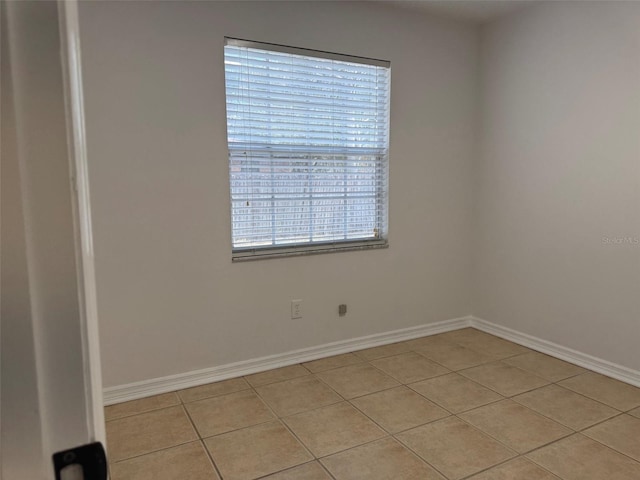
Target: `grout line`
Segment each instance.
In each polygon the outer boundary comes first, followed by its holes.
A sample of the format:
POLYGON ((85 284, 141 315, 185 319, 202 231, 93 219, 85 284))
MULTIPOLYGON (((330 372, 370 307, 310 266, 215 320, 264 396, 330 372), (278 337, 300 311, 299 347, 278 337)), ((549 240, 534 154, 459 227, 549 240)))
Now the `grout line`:
MULTIPOLYGON (((602 403, 573 391, 565 388, 567 391, 582 397, 589 401, 597 403, 602 406, 617 411, 614 415, 605 418, 605 419, 596 421, 596 423, 588 425, 585 427, 577 429, 572 426, 566 424, 561 421, 524 403, 521 400, 517 399, 518 395, 511 397, 512 400, 529 409, 551 420, 572 430, 577 433, 583 431, 596 425, 607 421, 618 416, 619 414, 624 413, 608 405, 602 403)), ((546 388, 552 385, 557 386, 560 388, 564 388, 561 386, 554 383, 525 393, 529 393, 546 388)))
POLYGON ((217 394, 200 398, 199 398, 195 400, 185 401, 181 403, 184 405, 190 405, 195 403, 202 402, 216 398, 227 396, 240 393, 245 392, 251 388, 243 388, 245 389, 225 393, 217 394))
POLYGON ((185 405, 183 403, 183 409, 194 430, 196 433, 202 446, 211 462, 214 469, 220 479, 223 478, 221 473, 211 453, 207 447, 201 435, 185 405))
POLYGON ((305 444, 302 440, 288 424, 282 419, 278 419, 279 421, 284 427, 300 444, 307 452, 311 455, 312 459, 317 461, 319 458, 311 449, 310 447, 305 444))
MULTIPOLYGON (((544 385, 528 390, 524 391, 511 395, 507 395, 499 391, 492 387, 479 382, 479 381, 473 379, 462 375, 465 378, 485 388, 490 391, 499 395, 504 399, 509 399, 516 396, 536 390, 540 388, 543 388, 549 384, 544 385)), ((478 407, 473 407, 476 408, 478 407)))
POLYGON ((266 400, 264 400, 260 394, 256 391, 256 395, 260 397, 260 398, 274 414, 276 418, 281 419, 289 418, 295 416, 304 414, 324 408, 325 408, 341 403, 349 401, 340 395, 335 392, 341 399, 331 403, 325 404, 302 411, 290 414, 285 415, 281 415, 277 414, 273 408, 268 405, 266 400))
MULTIPOLYGON (((456 416, 457 418, 489 437, 516 454, 516 456, 482 470, 481 472, 476 472, 460 480, 472 477, 472 476, 508 462, 519 458, 523 458, 530 460, 527 455, 533 452, 549 446, 577 434, 578 433, 569 428, 570 432, 567 434, 525 452, 519 452, 513 447, 508 445, 498 438, 488 432, 487 432, 463 418, 456 416)), ((541 466, 545 471, 545 468, 541 466)))
MULTIPOLYGON (((236 394, 250 389, 252 388, 247 382, 247 386, 239 389, 227 392, 220 393, 208 395, 200 398, 196 398, 195 400, 191 400, 185 401, 180 398, 183 405, 192 404, 198 402, 228 395, 236 394)), ((193 388, 199 388, 210 384, 206 384, 198 387, 190 387, 193 388)), ((227 381, 226 379, 221 382, 227 381)), ((218 383, 217 381, 213 383, 218 383)))
MULTIPOLYGON (((640 462, 639 460, 624 453, 594 438, 585 435, 581 430, 570 435, 557 440, 548 444, 535 449, 528 452, 524 455, 528 455, 551 445, 567 439, 567 438, 575 436, 580 436, 592 441, 613 452, 625 457, 629 459, 640 466, 640 462)), ((544 468, 544 466, 537 463, 532 458, 526 457, 529 460, 544 468)))
MULTIPOLYGON (((577 432, 577 434, 581 435, 601 445, 606 448, 615 452, 631 460, 636 463, 640 463, 640 460, 631 456, 630 455, 619 450, 610 445, 607 444, 595 438, 591 437, 587 435, 582 431, 581 432, 577 432)), ((622 414, 615 417, 614 418, 624 415, 622 414)))
POLYGON ((589 372, 589 370, 584 371, 586 372, 582 372, 575 374, 573 374, 567 377, 555 381, 551 381, 555 384, 559 384, 561 382, 577 377, 589 372))
MULTIPOLYGON (((347 397, 339 392, 326 381, 326 380, 319 376, 315 377, 339 395, 346 401, 348 401, 365 396, 383 391, 392 389, 403 385, 399 383, 395 385, 371 392, 366 393, 352 397, 347 398, 347 397)), ((397 380, 383 372, 382 373, 397 382, 397 380)), ((376 368, 375 366, 369 364, 369 362, 365 361, 363 362, 371 366, 371 367, 376 368)))
MULTIPOLYGON (((564 379, 552 384, 555 385, 568 391, 578 395, 587 399, 615 410, 622 413, 625 410, 622 410, 609 404, 599 400, 591 397, 581 392, 572 389, 567 386, 563 385, 559 383, 567 379, 564 379)), ((578 376, 584 374, 579 374, 578 376)), ((569 377, 572 378, 574 377, 569 377)))
POLYGON ((242 378, 248 383, 251 388, 256 388, 277 383, 284 381, 292 380, 296 378, 300 378, 312 374, 302 363, 300 363, 289 365, 286 366, 264 371, 249 375, 237 378, 242 378), (247 378, 252 377, 277 370, 289 368, 297 366, 301 367, 306 373, 292 377, 288 378, 271 381, 257 385, 255 385, 247 378))
POLYGON ((488 471, 492 469, 503 465, 507 463, 518 459, 522 457, 522 455, 518 454, 517 456, 507 459, 496 464, 488 467, 481 470, 465 476, 461 479, 459 480, 464 480, 472 478, 473 476, 481 474, 488 471))
POLYGON ((199 441, 206 454, 210 461, 219 479, 222 479, 223 477, 211 453, 205 444, 203 439, 200 439, 199 441))
MULTIPOLYGON (((441 365, 436 363, 425 357, 426 360, 435 364, 440 367, 447 369, 446 372, 426 377, 416 380, 405 381, 383 370, 382 368, 372 364, 370 365, 376 368, 386 375, 390 377, 398 382, 402 385, 407 385, 411 383, 415 383, 447 375, 454 372, 441 365)), ((417 353, 416 351, 412 353, 417 353)))
POLYGON ((466 480, 471 479, 475 476, 486 472, 490 470, 501 466, 507 463, 521 459, 528 461, 551 475, 558 480, 563 480, 559 476, 547 469, 537 464, 524 455, 520 454, 517 456, 498 463, 494 465, 482 470, 471 474, 460 479, 461 480, 466 480))
MULTIPOLYGON (((586 398, 597 403, 604 405, 617 411, 623 413, 627 412, 623 409, 619 408, 592 397, 584 393, 575 390, 566 385, 562 385, 561 381, 562 382, 568 379, 567 378, 554 383, 556 385, 567 390, 586 398)), ((590 373, 596 373, 588 370, 588 371, 574 376, 569 378, 573 378, 590 373)), ((629 411, 633 410, 639 407, 632 407, 629 411)), ((611 377, 606 377, 613 380, 616 380, 611 377)), ((618 382, 628 385, 623 382, 618 382)), ((637 386, 633 388, 638 388, 637 386)))
MULTIPOLYGON (((585 435, 586 437, 585 431, 592 428, 620 417, 625 415, 627 414, 623 412, 619 412, 619 413, 613 416, 583 428, 579 430, 576 430, 576 433, 581 433, 585 435)), ((588 437, 591 438, 593 437, 588 437)))
MULTIPOLYGON (((376 360, 378 360, 395 356, 400 355, 411 352, 413 350, 407 345, 408 350, 400 352, 397 352, 389 354, 384 354, 378 357, 369 358, 359 355, 364 351, 389 347, 393 345, 406 345, 407 340, 401 340, 401 341, 369 348, 357 351, 352 352, 359 358, 366 362, 370 362, 376 360)), ((417 338, 422 338, 421 336, 417 338)))
MULTIPOLYGON (((286 423, 283 418, 276 413, 267 402, 257 391, 253 386, 252 389, 254 393, 266 406, 275 418, 298 442, 302 447, 314 460, 317 458, 311 450, 286 423)), ((323 405, 326 407, 332 405, 323 405)), ((316 409, 323 408, 323 407, 319 407, 316 409)))
MULTIPOLYGON (((316 374, 349 366, 357 365, 357 364, 365 362, 362 358, 356 355, 352 352, 346 352, 348 353, 339 354, 335 356, 349 355, 353 355, 352 356, 359 361, 343 365, 339 365, 334 367, 331 367, 316 371, 315 372, 310 370, 309 367, 305 366, 312 374, 316 374)), ((302 365, 321 361, 327 358, 333 358, 331 357, 325 357, 320 359, 314 360, 308 362, 304 362, 302 365)))
POLYGON ((108 460, 108 464, 117 464, 134 459, 164 451, 189 444, 190 443, 198 442, 200 441, 199 437, 185 442, 181 442, 171 446, 165 447, 142 453, 128 457, 117 460, 108 460))
MULTIPOLYGON (((160 407, 153 408, 146 410, 128 414, 109 419, 110 420, 105 420, 105 424, 131 417, 135 416, 140 415, 146 414, 173 407, 181 406, 183 404, 180 402, 174 404, 160 407)), ((135 401, 137 400, 132 400, 135 401)))
POLYGON ((472 428, 484 435, 495 441, 508 450, 514 453, 518 456, 523 455, 514 448, 508 445, 503 441, 499 439, 478 427, 474 425, 470 422, 462 418, 455 414, 455 418, 463 422, 472 428))
MULTIPOLYGON (((221 480, 222 476, 214 460, 194 422, 186 408, 187 404, 219 397, 235 394, 249 390, 256 395, 271 413, 275 417, 267 421, 206 437, 211 438, 275 421, 284 426, 287 430, 311 456, 314 460, 265 475, 267 476, 293 469, 315 461, 331 478, 335 478, 319 460, 389 438, 397 442, 422 461, 442 474, 441 472, 395 436, 417 428, 453 417, 465 423, 503 446, 517 455, 504 461, 462 478, 463 480, 521 457, 556 476, 555 474, 526 456, 536 451, 576 435, 580 435, 593 441, 606 448, 638 463, 638 460, 596 439, 584 434, 586 430, 607 422, 635 410, 638 406, 624 411, 560 384, 560 382, 586 374, 592 371, 581 367, 584 371, 580 373, 554 381, 544 378, 532 371, 505 362, 507 359, 532 353, 537 351, 530 348, 528 352, 522 352, 469 367, 457 370, 452 369, 431 358, 417 349, 425 350, 429 347, 423 347, 410 348, 407 352, 395 353, 371 359, 366 359, 358 355, 357 351, 344 353, 338 355, 352 355, 359 360, 354 363, 312 372, 302 363, 294 364, 303 368, 307 374, 254 386, 247 380, 247 376, 240 377, 246 382, 247 387, 233 392, 209 396, 189 402, 184 402, 178 390, 169 393, 174 393, 178 400, 176 404, 114 418, 104 423, 114 422, 118 420, 180 406, 184 412, 196 434, 196 439, 119 460, 111 463, 115 464, 184 445, 197 441, 201 444, 221 480), (286 418, 307 413, 339 404, 344 402, 349 405, 379 428, 384 435, 373 440, 320 457, 316 456, 285 422, 286 418), (511 400, 538 415, 555 422, 569 429, 570 433, 524 453, 519 453, 492 435, 462 418, 459 415, 497 403, 507 399, 511 400), (450 415, 443 418, 439 418, 393 433, 389 432, 376 421, 351 402, 356 399, 390 390, 401 386, 409 389, 433 404, 441 408, 450 415), (515 397, 548 387, 554 385, 614 410, 619 413, 578 430, 564 424, 518 401, 515 397), (264 398, 258 393, 257 388, 301 378, 311 376, 337 395, 341 400, 297 413, 285 416, 278 415, 264 398), (467 380, 477 384, 499 395, 500 399, 456 413, 452 412, 427 396, 415 390, 410 385, 452 374, 460 375, 467 380), (364 364, 372 367, 384 375, 400 383, 397 385, 347 399, 324 380, 318 374, 344 368, 364 364), (499 362, 549 382, 545 385, 539 386, 510 396, 506 396, 492 388, 462 374, 463 371, 499 362), (447 372, 431 377, 406 383, 371 363, 378 360, 406 354, 407 353, 416 353, 430 361, 447 369, 447 372)), ((468 346, 445 338, 444 341, 484 355, 494 355, 488 351, 476 350, 468 346)), ((488 333, 469 327, 486 335, 500 339, 505 342, 515 343, 488 333)), ((432 336, 428 335, 420 338, 394 343, 401 344, 432 336)), ((556 358, 548 354, 549 358, 556 358)), ((253 375, 258 375, 262 372, 253 375)))
POLYGON ((392 386, 383 388, 379 390, 374 391, 352 397, 346 398, 344 399, 349 402, 356 399, 362 398, 367 396, 372 395, 390 390, 404 386, 406 386, 402 384, 392 386))
POLYGON ((347 399, 334 388, 330 385, 323 379, 315 374, 313 374, 315 379, 319 381, 321 383, 328 388, 342 399, 347 402, 347 399))
POLYGON ((319 462, 323 459, 325 459, 334 455, 342 454, 349 451, 368 445, 372 444, 376 442, 391 438, 393 438, 393 436, 386 433, 386 431, 382 431, 386 434, 382 436, 375 439, 371 440, 343 449, 321 456, 316 458, 319 462))
POLYGON ((392 437, 402 446, 415 455, 441 475, 445 479, 449 478, 444 472, 439 469, 425 458, 418 454, 412 447, 405 443, 399 438, 394 435, 392 437))
MULTIPOLYGON (((302 445, 307 449, 314 459, 318 461, 323 458, 350 450, 389 437, 392 435, 374 420, 351 403, 350 399, 346 399, 320 378, 316 378, 337 394, 342 400, 333 404, 325 405, 319 407, 283 417, 278 416, 279 420, 302 445), (359 413, 374 423, 374 425, 380 429, 383 434, 383 436, 361 444, 320 457, 316 456, 289 426, 286 422, 285 419, 293 416, 305 414, 309 412, 336 405, 341 403, 345 403, 352 407, 359 413)), ((386 390, 399 387, 402 385, 397 385, 386 390)), ((256 390, 256 395, 260 396, 258 392, 256 390)), ((266 403, 268 402, 260 397, 260 398, 266 403)), ((373 392, 370 394, 377 393, 379 392, 373 392)), ((275 411, 271 411, 277 415, 275 411)))
POLYGON ((451 412, 453 413, 451 414, 456 416, 471 412, 475 410, 479 409, 502 402, 509 399, 508 397, 502 397, 502 398, 488 402, 488 403, 479 406, 475 406, 465 410, 458 412, 451 412))
MULTIPOLYGON (((504 399, 504 400, 513 402, 534 414, 549 420, 566 429, 570 432, 553 440, 528 451, 520 453, 515 450, 515 448, 507 445, 495 436, 480 427, 475 425, 470 421, 458 415, 456 415, 459 419, 465 422, 500 442, 512 450, 516 451, 519 455, 525 455, 531 451, 538 449, 577 433, 575 430, 548 417, 539 413, 532 409, 509 398, 504 399)), ((487 406, 487 405, 475 408, 461 413, 461 414, 470 412, 487 406)), ((492 403, 498 403, 497 401, 492 403)))
POLYGON ((412 455, 420 461, 424 463, 438 473, 444 478, 448 478, 438 469, 433 465, 419 455, 409 447, 402 442, 397 438, 396 438, 394 433, 391 438, 399 445, 404 448, 412 455))
POLYGON ((361 398, 365 396, 372 395, 397 388, 403 388, 401 387, 410 388, 406 385, 402 385, 387 389, 383 390, 362 396, 347 400, 348 403, 350 404, 366 417, 370 420, 377 426, 387 433, 392 436, 397 434, 402 433, 407 431, 448 417, 454 414, 436 404, 427 398, 423 396, 411 389, 408 390, 419 395, 423 398, 431 403, 435 406, 443 410, 448 414, 444 417, 440 417, 423 423, 418 424, 400 431, 395 432, 391 432, 372 417, 351 401, 361 398))
MULTIPOLYGON (((257 477, 257 478, 253 480, 261 480, 266 479, 270 476, 288 472, 300 467, 311 464, 317 464, 320 468, 324 470, 322 464, 315 459, 304 463, 290 467, 288 467, 282 470, 257 477)), ((330 476, 331 479, 334 479, 334 476, 330 476)))
POLYGON ((189 412, 184 405, 182 405, 183 411, 184 409, 185 414, 189 421, 196 434, 198 437, 198 439, 202 440, 202 436, 191 416, 189 412))
POLYGON ((337 480, 336 478, 322 462, 318 460, 317 462, 323 470, 329 477, 329 478, 333 480, 337 480))

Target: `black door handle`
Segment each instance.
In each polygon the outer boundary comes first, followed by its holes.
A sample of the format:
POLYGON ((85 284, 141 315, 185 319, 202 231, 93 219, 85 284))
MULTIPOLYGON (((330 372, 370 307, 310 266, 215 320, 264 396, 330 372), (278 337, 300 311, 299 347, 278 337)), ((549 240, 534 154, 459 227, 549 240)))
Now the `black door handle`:
POLYGON ((53 460, 56 480, 62 480, 62 470, 73 465, 78 465, 82 467, 83 475, 83 480, 107 480, 107 462, 105 449, 100 442, 97 442, 53 454, 53 460))

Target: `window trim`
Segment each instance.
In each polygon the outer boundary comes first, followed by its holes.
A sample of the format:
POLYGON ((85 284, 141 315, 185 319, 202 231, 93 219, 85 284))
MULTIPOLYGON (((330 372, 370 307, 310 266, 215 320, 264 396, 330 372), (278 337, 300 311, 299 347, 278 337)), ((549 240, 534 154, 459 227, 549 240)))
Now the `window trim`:
MULTIPOLYGON (((388 218, 385 220, 386 230, 384 237, 364 238, 350 240, 286 244, 278 246, 254 247, 239 247, 232 248, 232 262, 242 262, 266 259, 318 254, 377 249, 384 249, 389 247, 388 234, 388 218)), ((233 46, 258 49, 288 54, 300 55, 332 60, 362 64, 390 69, 391 63, 390 61, 366 57, 335 53, 319 50, 289 46, 265 42, 260 42, 224 36, 224 46, 233 46)), ((386 210, 388 216, 389 202, 388 193, 390 144, 387 136, 387 169, 386 176, 387 186, 384 192, 378 191, 377 196, 386 194, 386 210)), ((386 123, 389 127, 390 108, 388 106, 386 123)))
POLYGON ((388 239, 372 239, 370 240, 361 240, 334 242, 315 242, 307 244, 297 244, 285 246, 260 248, 250 247, 232 250, 232 261, 237 262, 286 257, 353 251, 388 248, 389 246, 388 239))
POLYGON ((310 56, 332 60, 342 61, 382 67, 390 68, 390 61, 383 60, 366 57, 348 55, 335 53, 319 50, 304 48, 294 47, 278 44, 253 41, 231 37, 224 37, 225 41, 224 45, 259 49, 291 54, 310 56))

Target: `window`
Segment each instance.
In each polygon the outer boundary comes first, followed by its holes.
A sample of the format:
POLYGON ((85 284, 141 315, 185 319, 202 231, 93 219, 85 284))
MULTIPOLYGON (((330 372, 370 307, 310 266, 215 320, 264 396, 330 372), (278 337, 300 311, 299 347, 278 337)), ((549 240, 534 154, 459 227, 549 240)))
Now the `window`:
POLYGON ((386 246, 387 230, 389 105, 390 70, 388 62, 227 38, 224 52, 231 201, 233 259, 386 246))

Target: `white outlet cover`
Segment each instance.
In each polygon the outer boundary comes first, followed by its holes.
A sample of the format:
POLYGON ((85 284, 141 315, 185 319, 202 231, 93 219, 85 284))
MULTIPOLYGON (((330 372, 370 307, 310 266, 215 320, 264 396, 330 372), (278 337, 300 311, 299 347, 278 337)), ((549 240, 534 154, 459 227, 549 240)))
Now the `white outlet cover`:
POLYGON ((302 318, 302 300, 292 300, 291 303, 291 319, 297 319, 302 318))

